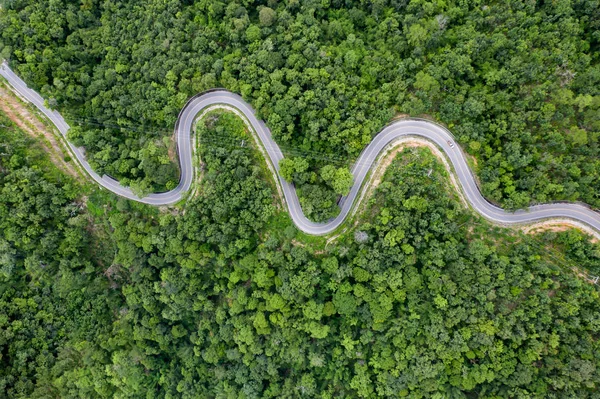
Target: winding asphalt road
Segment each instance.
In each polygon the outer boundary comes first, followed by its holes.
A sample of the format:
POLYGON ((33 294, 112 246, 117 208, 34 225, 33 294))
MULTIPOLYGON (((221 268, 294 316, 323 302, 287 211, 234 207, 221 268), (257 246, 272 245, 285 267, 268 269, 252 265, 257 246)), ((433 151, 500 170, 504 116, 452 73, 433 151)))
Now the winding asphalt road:
MULTIPOLYGON (((294 186, 278 176, 291 217, 298 228, 308 234, 323 235, 334 231, 344 220, 351 210, 361 190, 363 181, 379 155, 387 146, 400 138, 408 136, 422 137, 434 143, 445 152, 453 167, 467 199, 476 211, 486 218, 494 222, 504 224, 520 224, 553 218, 570 219, 584 223, 600 234, 600 214, 583 205, 571 203, 562 203, 538 205, 514 212, 508 212, 490 203, 482 196, 460 148, 455 142, 450 132, 440 126, 430 122, 421 120, 402 120, 385 127, 361 153, 352 170, 354 183, 348 196, 341 200, 341 212, 336 218, 324 223, 316 223, 308 220, 303 213, 294 186)), ((215 105, 227 105, 235 108, 243 114, 255 130, 276 170, 283 155, 279 147, 274 141, 269 130, 264 123, 256 118, 254 110, 240 96, 224 90, 217 90, 193 97, 189 100, 180 113, 175 129, 181 173, 180 182, 176 188, 168 192, 151 194, 141 198, 112 178, 98 175, 86 160, 84 150, 69 143, 71 149, 81 164, 94 180, 107 189, 123 197, 156 206, 177 203, 190 188, 194 178, 194 168, 192 164, 193 143, 191 133, 196 116, 207 107, 215 105)), ((0 67, 0 73, 21 96, 32 103, 55 124, 62 135, 66 137, 69 126, 58 112, 50 110, 44 105, 44 101, 38 93, 30 89, 4 62, 0 67)))

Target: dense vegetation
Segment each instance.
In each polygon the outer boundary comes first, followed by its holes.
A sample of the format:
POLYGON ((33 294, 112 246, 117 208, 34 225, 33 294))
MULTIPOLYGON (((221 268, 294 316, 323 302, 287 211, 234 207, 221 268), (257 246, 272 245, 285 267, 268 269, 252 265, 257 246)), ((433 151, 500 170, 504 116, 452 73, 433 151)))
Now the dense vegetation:
POLYGON ((576 230, 570 230, 561 232, 547 232, 541 235, 537 245, 551 245, 557 250, 554 254, 571 266, 581 271, 590 273, 590 276, 600 276, 600 247, 591 242, 587 236, 576 230))
MULTIPOLYGON (((0 158, 0 258, 2 262, 0 285, 0 383, 9 398, 153 398, 366 397, 462 398, 533 397, 540 398, 595 397, 600 379, 600 312, 597 290, 547 256, 547 251, 525 235, 513 236, 473 219, 452 196, 444 170, 428 151, 405 152, 393 163, 356 227, 319 252, 296 231, 279 206, 260 155, 249 146, 233 146, 241 140, 251 143, 242 123, 229 113, 209 114, 199 127, 201 184, 182 212, 158 210, 93 191, 84 202, 74 194, 81 189, 54 170, 27 139, 7 121, 0 119, 0 139, 6 148, 0 158)), ((566 258, 579 251, 574 239, 562 241, 566 258)))
MULTIPOLYGON (((69 386, 84 385, 86 377, 100 371, 102 360, 110 358, 110 353, 102 350, 96 343, 109 338, 113 316, 110 311, 110 305, 119 302, 103 274, 110 260, 98 242, 99 234, 93 234, 81 195, 81 189, 74 181, 58 172, 35 143, 0 113, 0 386, 1 398, 37 398, 60 397, 60 393, 69 386), (76 376, 71 372, 77 363, 85 368, 85 373, 76 376)), ((108 246, 110 252, 110 241, 104 241, 101 246, 108 246)), ((101 393, 104 387, 97 384, 97 388, 101 393)))
MULTIPOLYGON (((338 0, 200 1, 152 0, 141 3, 132 2, 3 0, 0 16, 0 51, 27 81, 83 128, 72 133, 73 140, 87 146, 94 167, 144 191, 171 188, 177 180, 177 170, 169 153, 169 136, 180 108, 191 95, 220 85, 239 93, 252 103, 289 155, 305 158, 315 175, 326 165, 339 167, 356 155, 396 113, 428 114, 448 125, 468 152, 476 156, 483 192, 489 198, 513 209, 535 201, 580 200, 600 207, 600 63, 600 7, 597 0, 550 1, 536 2, 531 0, 450 2, 415 0, 344 1, 338 0)), ((302 190, 303 203, 314 219, 325 219, 335 212, 335 190, 315 179, 302 190)))
POLYGON ((280 168, 279 172, 284 179, 294 184, 298 188, 297 192, 304 214, 309 218, 315 221, 322 222, 336 216, 339 212, 339 208, 336 204, 339 196, 348 194, 353 182, 353 175, 347 167, 336 167, 330 164, 323 166, 318 173, 310 169, 309 162, 304 158, 298 157, 282 159, 279 164, 280 168))

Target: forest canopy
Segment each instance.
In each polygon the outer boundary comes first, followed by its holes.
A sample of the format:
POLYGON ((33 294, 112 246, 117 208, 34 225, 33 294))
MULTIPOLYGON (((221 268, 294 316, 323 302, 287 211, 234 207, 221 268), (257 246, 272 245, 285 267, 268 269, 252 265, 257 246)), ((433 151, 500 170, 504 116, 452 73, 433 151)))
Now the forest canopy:
MULTIPOLYGON (((461 206, 442 164, 426 149, 405 149, 390 164, 376 189, 340 235, 332 240, 304 235, 291 223, 263 158, 242 121, 232 113, 218 111, 197 122, 198 185, 184 205, 162 209, 130 201, 66 176, 54 167, 37 143, 0 112, 0 392, 11 398, 377 398, 596 398, 600 381, 600 294, 581 271, 600 274, 600 246, 578 231, 547 232, 537 236, 492 226, 461 206)), ((432 117, 448 126, 472 156, 485 196, 510 208, 557 199, 582 200, 599 207, 600 9, 596 0, 483 2, 373 1, 196 1, 2 0, 0 15, 0 55, 74 125, 70 139, 85 146, 96 170, 118 178, 140 192, 167 189, 178 180, 171 134, 178 113, 188 97, 219 85, 242 95, 256 108, 287 155, 281 165, 283 177, 297 185, 304 210, 315 220, 325 220, 336 213, 336 201, 350 185, 349 165, 379 129, 399 114, 432 117)))
POLYGON ((444 167, 426 150, 409 149, 395 159, 355 227, 325 248, 301 236, 281 208, 257 150, 210 143, 211 136, 229 136, 228 143, 247 136, 244 123, 231 113, 213 113, 199 127, 207 140, 197 149, 204 165, 200 191, 180 213, 177 208, 164 212, 79 185, 56 171, 32 141, 0 115, 0 138, 9 149, 0 156, 0 387, 10 398, 119 398, 151 398, 412 397, 416 398, 595 397, 600 379, 600 317, 598 289, 571 271, 570 264, 584 259, 599 268, 600 249, 578 233, 554 233, 538 238, 494 228, 466 212, 451 190, 444 167), (564 253, 566 259, 556 260, 554 252, 564 253))
MULTIPOLYGON (((50 2, 5 0, 0 18, 0 52, 29 84, 36 88, 80 128, 70 135, 78 143, 86 145, 92 165, 100 172, 110 174, 142 192, 169 189, 177 180, 176 161, 169 156, 170 136, 179 111, 189 96, 219 86, 241 94, 267 123, 286 154, 307 159, 309 171, 318 175, 323 166, 345 167, 386 123, 397 114, 428 115, 448 126, 465 149, 476 158, 482 189, 487 198, 511 209, 553 200, 581 200, 595 207, 600 207, 600 62, 600 7, 597 0, 550 1, 454 2, 391 0, 365 1, 206 1, 152 0, 142 3, 58 0, 50 2)), ((335 213, 336 188, 319 180, 299 185, 306 213, 316 220, 326 219, 335 213)))

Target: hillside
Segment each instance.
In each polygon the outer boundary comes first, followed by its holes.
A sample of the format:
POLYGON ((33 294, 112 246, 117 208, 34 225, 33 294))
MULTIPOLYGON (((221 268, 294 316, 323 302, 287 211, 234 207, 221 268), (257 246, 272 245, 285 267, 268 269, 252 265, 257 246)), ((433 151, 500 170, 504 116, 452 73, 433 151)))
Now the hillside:
POLYGON ((8 2, 0 16, 1 53, 22 76, 83 130, 74 134, 79 144, 85 144, 94 168, 140 190, 163 190, 177 182, 177 169, 173 159, 168 163, 169 142, 164 139, 171 134, 177 114, 189 96, 219 86, 241 94, 258 110, 290 157, 298 156, 308 162, 309 178, 299 179, 303 201, 315 221, 325 220, 337 211, 329 202, 336 191, 319 172, 323 166, 345 166, 395 114, 429 115, 450 127, 466 150, 476 157, 483 192, 489 199, 511 209, 553 200, 580 200, 596 207, 600 206, 600 150, 598 144, 600 125, 599 8, 594 1, 555 2, 472 2, 464 6, 418 1, 339 2, 295 1, 284 2, 150 1, 143 4, 88 1, 81 4, 66 1, 46 2, 8 2))
MULTIPOLYGON (((600 381, 600 284, 600 243, 582 232, 560 224, 509 228, 490 224, 462 200, 439 148, 410 141, 385 155, 356 211, 340 229, 325 237, 300 232, 292 220, 260 146, 237 113, 216 108, 194 122, 196 179, 184 202, 169 206, 153 206, 119 197, 86 179, 48 124, 0 86, 0 399, 74 398, 148 399, 249 398, 597 398, 600 381)), ((350 188, 349 166, 383 126, 404 115, 433 119, 454 131, 458 143, 450 148, 465 151, 487 198, 509 209, 556 200, 583 201, 600 208, 600 8, 597 0, 492 2, 291 0, 274 1, 152 0, 137 2, 86 0, 0 0, 0 55, 71 124, 70 139, 84 148, 95 171, 110 175, 141 193, 172 189, 180 177, 172 136, 176 117, 189 97, 219 86, 241 95, 259 112, 285 154, 280 174, 296 185, 303 210, 312 220, 325 221, 338 212, 336 200, 350 188)))
POLYGON ((75 397, 97 398, 290 397, 579 397, 593 397, 600 382, 598 289, 570 270, 573 264, 600 273, 599 248, 577 232, 548 233, 540 238, 490 226, 465 210, 450 186, 446 171, 426 149, 408 149, 396 156, 355 227, 330 244, 300 234, 280 207, 257 150, 210 143, 212 135, 244 137, 243 123, 227 112, 210 117, 202 128, 207 141, 198 148, 205 165, 200 189, 182 213, 136 204, 79 184, 57 171, 32 139, 1 115, 0 138, 7 148, 0 158, 0 326, 0 385, 10 398, 75 397))

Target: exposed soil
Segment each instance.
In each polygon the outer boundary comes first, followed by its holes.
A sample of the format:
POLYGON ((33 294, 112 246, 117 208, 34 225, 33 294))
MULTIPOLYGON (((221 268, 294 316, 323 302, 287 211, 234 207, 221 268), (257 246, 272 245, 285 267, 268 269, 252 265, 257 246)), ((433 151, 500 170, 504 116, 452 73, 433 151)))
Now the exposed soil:
POLYGON ((51 161, 61 170, 67 174, 72 176, 78 180, 82 179, 75 166, 71 163, 65 161, 65 156, 70 155, 66 153, 62 145, 57 139, 54 132, 41 122, 36 115, 17 99, 9 90, 0 85, 0 110, 23 131, 36 139, 39 144, 48 154, 51 161), (39 140, 40 136, 45 140, 39 140))
POLYGON ((527 234, 536 234, 549 231, 552 232, 560 232, 575 228, 580 230, 592 236, 591 242, 596 243, 600 242, 600 234, 594 231, 590 228, 576 221, 565 219, 561 219, 557 220, 549 220, 521 227, 522 231, 527 234))
MULTIPOLYGON (((364 211, 365 199, 370 197, 376 188, 381 182, 388 167, 399 153, 406 148, 417 147, 426 147, 430 149, 433 155, 443 163, 449 175, 451 181, 463 204, 468 208, 468 204, 462 193, 459 185, 443 153, 432 143, 428 141, 416 138, 407 138, 398 143, 385 153, 382 158, 372 176, 360 200, 360 212, 364 211)), ((574 228, 578 229, 592 236, 592 243, 600 242, 600 234, 594 231, 585 225, 576 221, 567 219, 544 221, 520 227, 521 231, 527 234, 537 234, 543 231, 553 231, 557 232, 564 231, 574 228)), ((336 239, 338 235, 327 240, 328 244, 336 239)))
POLYGON ((460 187, 453 174, 449 164, 440 150, 432 143, 426 140, 417 138, 403 138, 387 152, 383 156, 375 171, 374 171, 368 187, 364 196, 361 200, 371 195, 374 189, 380 184, 387 169, 399 152, 403 151, 405 148, 424 147, 429 148, 433 155, 441 161, 446 169, 450 177, 450 179, 462 203, 468 208, 468 204, 466 200, 463 196, 460 187))
POLYGON ((404 113, 396 113, 392 119, 395 120, 403 119, 411 117, 409 116, 411 115, 404 113))
POLYGON ((295 239, 292 239, 291 241, 292 245, 302 247, 306 247, 306 245, 295 239))
POLYGON ((470 160, 475 168, 476 170, 478 167, 478 162, 476 157, 465 152, 466 157, 470 160))
POLYGON ((179 166, 178 160, 178 156, 176 151, 177 147, 175 139, 175 134, 174 134, 170 136, 169 141, 168 152, 168 156, 171 161, 179 166))
POLYGON ((571 267, 572 271, 576 274, 577 277, 581 278, 588 283, 593 284, 597 286, 600 281, 598 276, 592 276, 585 271, 583 271, 580 269, 576 267, 571 267))

